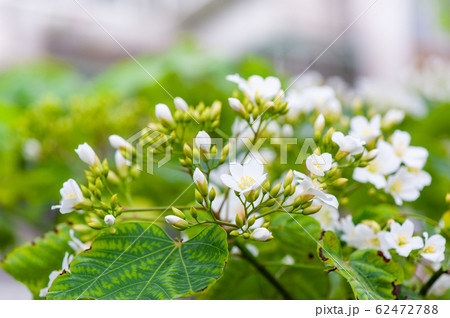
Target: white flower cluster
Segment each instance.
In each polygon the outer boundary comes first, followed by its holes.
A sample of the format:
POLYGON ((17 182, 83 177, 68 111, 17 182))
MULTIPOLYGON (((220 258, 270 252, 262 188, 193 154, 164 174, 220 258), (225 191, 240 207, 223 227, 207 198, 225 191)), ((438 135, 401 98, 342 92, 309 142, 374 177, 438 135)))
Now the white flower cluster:
MULTIPOLYGON (((391 194, 398 205, 402 205, 403 201, 413 201, 418 198, 422 189, 431 183, 431 178, 429 174, 422 170, 426 162, 428 155, 428 151, 424 148, 420 147, 410 146, 411 136, 406 132, 397 130, 392 134, 390 143, 379 138, 376 145, 377 155, 365 168, 356 167, 352 177, 357 181, 363 183, 368 182, 372 183, 377 189, 384 189, 387 193, 391 194)), ((350 134, 358 137, 362 139, 366 142, 374 141, 377 137, 381 135, 380 124, 380 116, 376 115, 369 121, 364 117, 360 116, 354 117, 351 121, 351 129, 350 134)))
POLYGON ((390 231, 380 231, 380 227, 376 222, 372 221, 363 222, 356 225, 352 222, 352 217, 349 215, 340 221, 339 227, 342 233, 341 239, 351 246, 358 249, 364 249, 371 248, 381 250, 386 258, 391 259, 390 249, 395 249, 399 256, 408 257, 413 250, 420 250, 419 255, 425 260, 432 263, 437 264, 444 260, 445 242, 445 238, 439 234, 429 237, 427 232, 423 233, 424 240, 419 236, 414 236, 414 224, 408 219, 401 225, 395 221, 390 224, 390 231))

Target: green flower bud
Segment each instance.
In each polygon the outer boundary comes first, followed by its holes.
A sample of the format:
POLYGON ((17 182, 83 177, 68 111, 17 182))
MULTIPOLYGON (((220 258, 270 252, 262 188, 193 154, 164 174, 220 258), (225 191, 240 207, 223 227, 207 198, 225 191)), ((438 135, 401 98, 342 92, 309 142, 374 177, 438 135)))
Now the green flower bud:
POLYGON ((197 219, 198 215, 197 211, 195 207, 191 207, 190 209, 190 213, 193 218, 196 219, 197 219))
POLYGON ((113 210, 115 210, 117 208, 118 204, 118 194, 114 194, 111 198, 110 201, 110 205, 113 210))
POLYGON ((285 177, 284 180, 283 185, 285 188, 289 185, 291 185, 294 177, 293 171, 291 170, 289 170, 289 171, 285 177))
POLYGON ((182 231, 188 228, 189 227, 189 223, 186 221, 182 219, 177 221, 171 225, 176 229, 180 231, 182 231))
POLYGON ((196 189, 195 190, 195 199, 199 204, 203 204, 203 197, 200 192, 196 189))
POLYGON ((191 158, 193 157, 193 152, 190 146, 186 143, 185 143, 183 147, 183 152, 186 157, 191 158))
POLYGON ((248 220, 248 226, 252 226, 255 222, 256 218, 255 219, 255 215, 252 215, 248 220))
POLYGON ((336 179, 336 180, 332 182, 332 185, 336 187, 340 187, 344 185, 348 182, 348 179, 346 178, 340 178, 336 179))
POLYGON ((285 197, 289 196, 291 192, 291 185, 287 185, 287 188, 286 186, 283 193, 285 197))
POLYGON ((216 195, 216 191, 215 191, 214 187, 212 187, 209 193, 209 199, 211 202, 215 199, 216 195))
POLYGON ((308 215, 310 215, 318 212, 323 207, 320 205, 312 205, 308 207, 303 210, 303 214, 308 215))
POLYGON ((230 143, 227 143, 222 150, 219 162, 219 164, 221 164, 225 162, 229 153, 230 149, 230 143))
POLYGON ((238 214, 236 214, 235 221, 236 225, 240 228, 242 228, 244 224, 242 217, 238 214))
POLYGON ((249 239, 250 237, 251 236, 247 233, 244 233, 243 236, 244 239, 249 239))
POLYGON ((278 194, 281 188, 282 184, 283 183, 278 183, 278 184, 274 186, 270 192, 270 196, 273 197, 279 196, 278 195, 278 194))
POLYGON ((229 235, 235 237, 239 236, 239 232, 235 230, 234 230, 230 232, 229 235))
POLYGON ((185 219, 185 215, 182 211, 175 207, 171 207, 172 210, 174 215, 175 215, 183 219, 185 219))
POLYGON ((270 188, 270 180, 266 180, 262 185, 262 190, 264 194, 268 192, 269 192, 270 188))

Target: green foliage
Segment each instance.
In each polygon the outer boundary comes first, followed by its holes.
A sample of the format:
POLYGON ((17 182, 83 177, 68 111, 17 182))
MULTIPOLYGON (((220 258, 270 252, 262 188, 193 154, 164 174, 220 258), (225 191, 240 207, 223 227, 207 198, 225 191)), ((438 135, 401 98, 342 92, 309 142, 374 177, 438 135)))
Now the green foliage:
POLYGON ((106 233, 101 234, 93 241, 91 249, 82 253, 75 257, 70 266, 70 271, 58 277, 53 284, 48 295, 48 299, 76 299, 83 298, 106 299, 171 299, 188 295, 201 291, 213 283, 221 276, 228 257, 226 234, 224 230, 215 225, 208 226, 196 236, 187 242, 177 242, 171 239, 162 229, 155 225, 128 223, 117 226, 117 232, 113 235, 106 233))
POLYGON ((362 250, 358 250, 352 253, 348 262, 342 259, 340 242, 336 235, 330 231, 326 231, 321 238, 322 246, 319 246, 318 253, 323 262, 333 270, 337 271, 344 277, 345 277, 351 286, 357 299, 375 300, 390 299, 396 299, 400 291, 400 284, 402 283, 404 274, 401 265, 393 260, 385 259, 378 251, 370 249, 362 250))
POLYGON ((53 231, 47 233, 33 241, 22 246, 17 247, 11 252, 7 256, 0 264, 1 267, 18 281, 26 285, 32 293, 34 298, 39 298, 39 293, 41 289, 47 287, 49 280, 49 275, 52 271, 61 269, 62 261, 66 252, 73 253, 72 249, 67 243, 70 239, 69 232, 70 226, 65 224, 61 224, 53 231))

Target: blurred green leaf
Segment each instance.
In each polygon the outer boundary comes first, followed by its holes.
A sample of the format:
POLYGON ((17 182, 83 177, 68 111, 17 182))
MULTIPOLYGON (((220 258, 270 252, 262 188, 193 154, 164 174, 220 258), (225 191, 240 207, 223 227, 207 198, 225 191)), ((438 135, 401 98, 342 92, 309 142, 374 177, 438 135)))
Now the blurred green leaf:
POLYGON ((17 247, 10 252, 0 264, 1 267, 18 281, 26 285, 32 293, 34 298, 39 298, 39 293, 41 289, 47 287, 49 280, 49 275, 52 271, 61 269, 62 261, 66 252, 73 253, 72 248, 66 243, 70 240, 69 231, 70 227, 65 224, 61 224, 53 231, 48 232, 30 243, 17 247))

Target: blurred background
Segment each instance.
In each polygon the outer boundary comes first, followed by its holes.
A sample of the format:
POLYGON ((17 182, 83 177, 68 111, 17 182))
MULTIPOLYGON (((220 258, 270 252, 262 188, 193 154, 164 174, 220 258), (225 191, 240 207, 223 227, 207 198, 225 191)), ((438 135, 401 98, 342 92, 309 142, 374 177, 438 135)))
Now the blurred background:
MULTIPOLYGON (((52 228, 59 216, 48 208, 59 201, 59 188, 70 177, 82 179, 83 165, 72 150, 85 140, 102 156, 113 156, 106 139, 111 134, 119 134, 126 138, 138 131, 152 119, 155 104, 160 102, 172 105, 172 98, 156 83, 155 78, 172 96, 182 96, 188 103, 211 102, 216 99, 225 101, 235 87, 224 80, 226 75, 238 72, 245 77, 255 74, 280 76, 286 89, 295 77, 308 70, 301 78, 319 77, 316 71, 339 87, 351 87, 368 103, 410 109, 412 114, 403 124, 403 128, 411 132, 414 145, 428 147, 430 156, 426 169, 433 175, 433 185, 424 190, 421 198, 410 206, 438 220, 445 209, 444 195, 450 188, 450 4, 447 0, 212 0, 39 0, 0 0, 0 258, 16 246, 52 228)), ((135 184, 135 194, 142 204, 162 204, 170 194, 181 192, 186 180, 153 177, 135 184)), ((31 298, 28 290, 0 270, 0 299, 31 298)))

